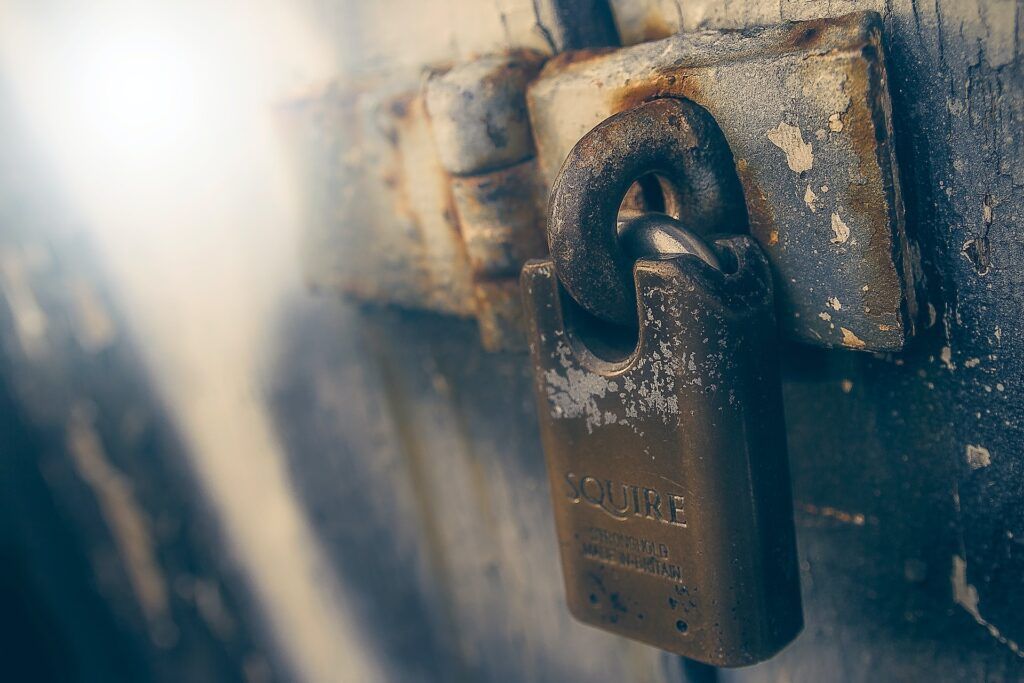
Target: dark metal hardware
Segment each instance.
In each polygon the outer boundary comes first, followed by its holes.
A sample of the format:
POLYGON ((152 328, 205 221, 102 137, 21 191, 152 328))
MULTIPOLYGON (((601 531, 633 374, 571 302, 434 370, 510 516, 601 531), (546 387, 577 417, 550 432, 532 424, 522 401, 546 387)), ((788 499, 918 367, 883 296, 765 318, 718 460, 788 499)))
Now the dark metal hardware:
POLYGON ((767 659, 791 641, 803 626, 779 379, 771 278, 764 256, 750 237, 739 236, 716 242, 736 260, 737 272, 726 275, 693 256, 636 262, 635 281, 640 312, 638 347, 624 362, 600 360, 578 337, 565 308, 553 262, 533 261, 524 268, 523 282, 539 412, 569 608, 580 621, 721 667, 743 665, 767 659))
POLYGON ((706 244, 686 224, 663 214, 644 214, 616 226, 618 208, 633 181, 655 170, 664 176, 681 198, 679 213, 711 230, 743 217, 728 152, 712 119, 696 106, 681 100, 654 100, 598 126, 578 143, 560 172, 550 201, 548 229, 553 259, 527 263, 522 279, 539 414, 569 609, 581 621, 718 667, 752 664, 774 655, 800 632, 803 623, 787 456, 771 273, 763 252, 751 238, 741 234, 706 244), (624 341, 578 313, 565 292, 590 312, 615 322, 637 321, 637 335, 624 341), (629 279, 629 290, 617 289, 623 269, 629 279))
POLYGON ((673 194, 682 222, 703 232, 744 232, 746 224, 746 212, 741 188, 728 147, 716 123, 704 109, 686 100, 665 98, 648 102, 611 117, 596 127, 572 149, 551 189, 548 220, 548 242, 562 284, 582 307, 595 316, 619 324, 635 323, 636 311, 632 272, 633 260, 619 247, 616 229, 620 204, 629 187, 644 174, 655 173, 663 178, 673 194))
POLYGON ((580 138, 607 118, 654 98, 683 97, 708 110, 727 140, 742 184, 751 234, 765 251, 773 271, 780 329, 784 337, 815 345, 875 351, 901 350, 917 329, 926 306, 919 291, 922 285, 916 249, 906 234, 899 172, 897 168, 882 25, 877 14, 861 12, 838 18, 792 23, 746 31, 679 33, 665 39, 613 51, 584 52, 552 58, 528 89, 528 101, 539 166, 548 183, 553 182, 569 152, 580 138))
POLYGON ((697 256, 716 269, 722 270, 718 255, 702 240, 694 234, 685 229, 681 222, 665 214, 651 212, 639 215, 621 224, 618 229, 618 241, 621 249, 633 259, 648 258, 659 260, 665 260, 688 254, 697 256))

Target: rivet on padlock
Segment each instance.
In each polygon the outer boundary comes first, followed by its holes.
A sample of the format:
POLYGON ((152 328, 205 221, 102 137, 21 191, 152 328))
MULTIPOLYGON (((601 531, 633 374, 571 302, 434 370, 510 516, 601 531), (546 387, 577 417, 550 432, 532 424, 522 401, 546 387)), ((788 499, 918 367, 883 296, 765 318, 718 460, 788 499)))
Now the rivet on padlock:
MULTIPOLYGON (((712 130, 713 120, 695 104, 677 100, 657 100, 607 120, 581 141, 626 139, 637 122, 670 115, 677 125, 645 130, 651 164, 634 163, 622 178, 602 178, 614 165, 575 169, 586 157, 570 155, 553 189, 548 226, 554 260, 530 262, 522 276, 540 419, 569 608, 579 620, 709 664, 726 667, 752 664, 770 657, 791 641, 803 627, 770 272, 762 251, 748 236, 733 236, 706 244, 670 217, 647 215, 626 223, 618 234, 614 213, 603 212, 602 224, 577 225, 583 214, 561 213, 570 202, 559 194, 588 192, 580 177, 599 178, 594 184, 622 189, 616 196, 597 198, 606 206, 616 206, 638 175, 657 170, 673 183, 682 182, 657 161, 662 153, 678 155, 679 136, 693 144, 694 130, 712 130), (603 263, 631 265, 630 289, 636 313, 635 336, 625 345, 575 301, 581 290, 591 312, 618 301, 584 278, 576 278, 572 289, 565 287, 556 243, 600 236, 599 243, 560 249, 561 261, 603 251, 603 263)), ((699 135, 687 171, 701 174, 707 188, 724 179, 728 195, 728 175, 716 167, 724 152, 704 148, 724 144, 720 137, 699 135)), ((619 286, 614 269, 602 285, 619 286)), ((621 321, 620 311, 602 317, 621 321)))

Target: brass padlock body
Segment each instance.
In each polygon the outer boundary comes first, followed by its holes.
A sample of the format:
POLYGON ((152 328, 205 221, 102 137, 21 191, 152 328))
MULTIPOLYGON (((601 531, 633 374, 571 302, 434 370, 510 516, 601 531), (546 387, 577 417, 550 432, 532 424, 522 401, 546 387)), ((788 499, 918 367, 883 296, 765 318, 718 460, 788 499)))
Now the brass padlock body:
POLYGON ((694 256, 638 261, 634 267, 640 330, 635 350, 621 361, 600 357, 582 340, 573 303, 561 289, 552 261, 529 262, 522 276, 541 425, 569 609, 579 620, 715 666, 739 666, 764 660, 789 643, 803 627, 770 274, 765 257, 749 237, 735 237, 718 241, 718 250, 736 264, 735 272, 720 272, 694 256))

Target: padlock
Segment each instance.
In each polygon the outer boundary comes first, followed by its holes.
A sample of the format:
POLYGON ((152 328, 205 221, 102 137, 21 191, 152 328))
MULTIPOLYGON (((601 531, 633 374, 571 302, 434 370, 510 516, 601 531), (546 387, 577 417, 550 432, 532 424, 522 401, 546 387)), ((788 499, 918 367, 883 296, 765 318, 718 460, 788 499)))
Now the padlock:
MULTIPOLYGON (((663 140, 645 149, 649 164, 635 163, 617 180, 603 176, 619 172, 613 163, 580 170, 573 165, 589 163, 588 156, 570 155, 552 191, 548 229, 554 260, 529 262, 521 274, 539 413, 569 609, 580 621, 716 666, 747 666, 772 656, 797 636, 803 625, 770 270, 761 249, 746 235, 726 237, 707 243, 669 217, 641 217, 616 230, 616 210, 623 195, 642 170, 657 170, 676 183, 664 154, 680 156, 680 146, 696 150, 676 168, 715 177, 703 164, 723 161, 707 149, 703 134, 690 138, 709 123, 696 105, 671 99, 641 113, 672 121, 660 132, 647 125, 645 137, 663 140), (558 249, 559 240, 582 234, 602 236, 607 263, 630 264, 629 294, 635 302, 635 325, 615 323, 622 315, 595 316, 585 310, 565 286, 558 255, 586 252, 558 249), (566 211, 565 193, 588 191, 580 177, 612 189, 577 212, 566 211), (573 226, 584 215, 592 224, 573 226)), ((638 120, 627 112, 601 126, 633 126, 638 120)), ((601 294, 586 298, 590 308, 601 308, 601 294)), ((586 278, 576 278, 574 287, 589 287, 586 278)), ((598 126, 599 140, 614 139, 598 126)))

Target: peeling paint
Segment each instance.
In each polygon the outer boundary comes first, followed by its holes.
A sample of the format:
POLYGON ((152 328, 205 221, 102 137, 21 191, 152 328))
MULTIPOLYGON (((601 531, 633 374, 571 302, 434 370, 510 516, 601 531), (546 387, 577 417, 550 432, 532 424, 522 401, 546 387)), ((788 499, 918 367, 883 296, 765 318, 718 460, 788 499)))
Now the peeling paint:
POLYGON ((841 132, 845 126, 839 113, 834 113, 829 117, 828 122, 829 130, 835 133, 841 132))
POLYGON ((972 470, 984 468, 991 465, 991 452, 985 447, 980 445, 966 444, 966 461, 972 470))
MULTIPOLYGON (((708 392, 718 391, 723 359, 721 354, 701 356, 691 352, 680 352, 667 342, 660 342, 658 349, 636 358, 628 370, 610 377, 581 366, 568 343, 560 340, 551 353, 556 364, 543 372, 543 388, 551 408, 550 415, 556 419, 585 418, 588 433, 605 424, 622 424, 635 430, 634 419, 657 419, 668 425, 677 424, 680 419, 679 393, 680 383, 702 387, 708 392)), ((663 322, 648 309, 646 325, 659 330, 663 322)), ((652 290, 642 295, 651 300, 662 298, 663 292, 652 290)), ((681 313, 674 309, 669 315, 677 316, 681 313)))
POLYGON ((564 371, 564 375, 553 369, 544 374, 548 398, 552 408, 552 418, 574 418, 585 417, 589 434, 593 428, 616 420, 614 415, 607 415, 597 406, 597 400, 618 391, 617 384, 600 375, 574 367, 570 361, 571 351, 564 342, 559 342, 556 351, 559 357, 559 362, 564 371))
POLYGON ((797 127, 781 121, 777 128, 768 131, 766 135, 771 142, 782 150, 786 155, 788 165, 792 171, 799 173, 809 171, 813 165, 813 152, 811 144, 804 142, 801 130, 797 127))
POLYGON ((833 212, 831 216, 831 226, 833 233, 833 237, 829 240, 833 244, 842 244, 847 242, 850 236, 850 229, 837 212, 833 212))
POLYGON ((808 185, 804 195, 804 201, 812 213, 817 213, 817 203, 818 198, 812 189, 810 185, 808 185))
POLYGON ((840 301, 837 297, 830 297, 827 301, 827 305, 834 310, 838 311, 842 309, 842 305, 840 301))
POLYGON ((865 348, 865 343, 854 332, 844 327, 840 327, 840 330, 843 336, 843 343, 846 345, 857 348, 865 348))

